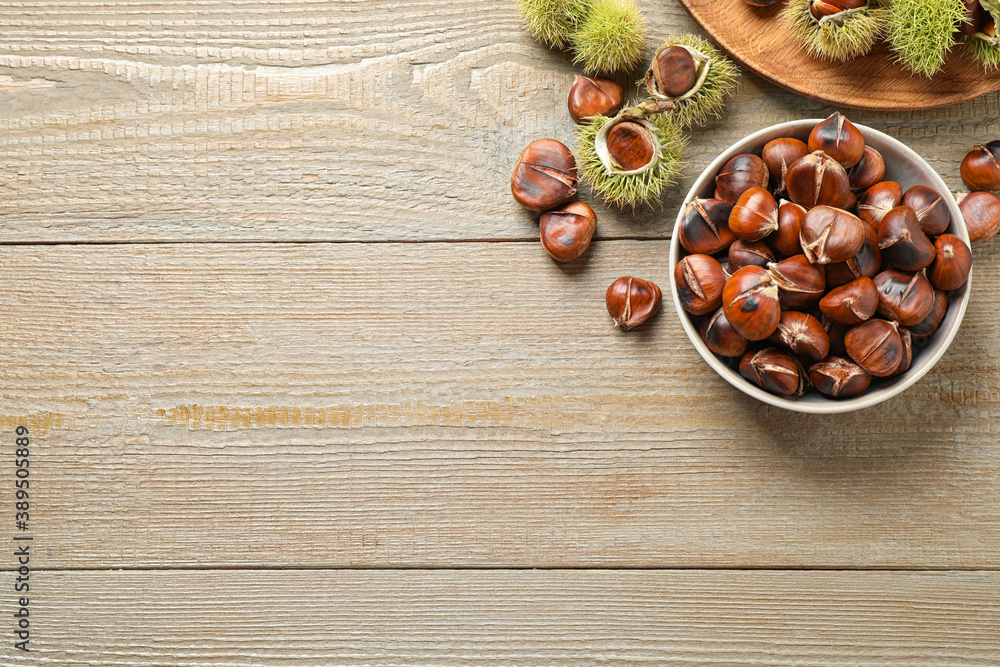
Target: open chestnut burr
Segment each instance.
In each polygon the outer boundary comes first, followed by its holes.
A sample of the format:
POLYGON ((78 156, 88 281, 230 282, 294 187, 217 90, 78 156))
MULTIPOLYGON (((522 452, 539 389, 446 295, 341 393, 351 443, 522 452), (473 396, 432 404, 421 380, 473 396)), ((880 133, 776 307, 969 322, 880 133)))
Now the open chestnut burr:
MULTIPOLYGON (((822 151, 813 151, 795 159, 807 167, 797 203, 794 199, 794 170, 786 164, 787 202, 777 202, 777 226, 757 241, 739 239, 713 255, 725 260, 722 308, 700 317, 690 316, 681 308, 676 284, 671 284, 683 327, 707 362, 735 387, 767 403, 802 412, 840 412, 874 404, 910 386, 930 368, 954 336, 967 303, 971 280, 953 291, 936 290, 929 278, 939 254, 933 239, 953 234, 968 244, 958 207, 944 183, 919 157, 894 140, 865 126, 855 126, 864 141, 860 159, 838 179, 842 165, 822 151), (890 217, 882 241, 891 241, 889 254, 906 257, 926 238, 933 251, 933 262, 920 270, 901 270, 880 250, 878 229, 887 214, 905 204, 914 213, 901 222, 897 213, 890 217), (778 293, 777 325, 766 339, 750 340, 744 333, 758 334, 770 327, 774 294, 778 293), (825 188, 844 201, 836 205, 808 199, 825 188), (803 383, 801 396, 792 363, 781 364, 782 354, 809 370, 794 369, 803 383), (765 245, 775 257, 760 274, 765 245), (809 285, 810 270, 826 281, 822 287, 809 285), (818 349, 802 344, 815 340, 822 341, 818 349), (857 194, 856 214, 849 210, 857 194), (770 297, 758 304, 758 294, 770 297)), ((804 143, 820 121, 790 123, 758 133, 734 145, 716 160, 696 182, 688 199, 713 196, 719 171, 737 156, 760 155, 769 171, 771 193, 780 186, 781 160, 773 160, 777 147, 795 147, 793 139, 804 143)), ((962 274, 961 250, 942 250, 942 273, 962 274)), ((671 267, 682 258, 679 240, 671 245, 671 267)), ((757 235, 759 225, 752 225, 744 235, 757 235)), ((837 129, 836 117, 828 122, 827 130, 837 129)))

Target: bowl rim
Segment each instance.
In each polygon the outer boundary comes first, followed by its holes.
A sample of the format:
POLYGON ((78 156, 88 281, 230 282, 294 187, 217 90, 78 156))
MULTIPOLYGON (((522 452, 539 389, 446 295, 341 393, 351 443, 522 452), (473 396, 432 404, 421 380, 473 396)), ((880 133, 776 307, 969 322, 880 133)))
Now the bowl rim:
MULTIPOLYGON (((718 155, 700 174, 688 192, 680 207, 673 229, 669 253, 669 270, 671 293, 677 315, 688 338, 702 357, 717 374, 739 390, 767 404, 792 411, 811 414, 838 414, 872 407, 905 391, 928 373, 944 355, 959 330, 970 300, 972 283, 972 272, 963 288, 964 292, 950 307, 958 309, 949 327, 935 343, 936 347, 927 350, 931 354, 890 386, 847 399, 834 399, 821 394, 822 401, 803 401, 774 395, 752 384, 724 363, 706 346, 689 315, 682 306, 674 278, 674 271, 681 252, 678 232, 686 205, 696 197, 727 161, 736 155, 761 148, 765 138, 771 139, 800 133, 825 120, 821 118, 788 121, 763 128, 736 141, 718 155)), ((971 245, 966 225, 950 189, 936 171, 915 151, 889 135, 865 125, 853 123, 864 136, 870 135, 912 158, 916 166, 931 177, 931 185, 944 196, 952 217, 952 228, 948 232, 957 234, 967 245, 971 245)))

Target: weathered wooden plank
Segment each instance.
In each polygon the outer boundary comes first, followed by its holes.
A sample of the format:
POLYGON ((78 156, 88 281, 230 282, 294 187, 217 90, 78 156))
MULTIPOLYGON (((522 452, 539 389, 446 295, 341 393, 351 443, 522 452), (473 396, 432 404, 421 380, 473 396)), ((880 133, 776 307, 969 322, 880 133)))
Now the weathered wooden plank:
MULTIPOLYGON (((12 655, 15 665, 184 665, 194 667, 233 665, 591 665, 874 665, 993 666, 1000 651, 1000 574, 993 572, 940 573, 744 571, 317 571, 201 571, 37 572, 32 575, 30 653, 12 655)), ((0 607, 8 624, 12 617, 11 595, 3 595, 0 607)))
MULTIPOLYGON (((575 71, 566 55, 540 47, 521 29, 513 1, 417 0, 393 5, 388 23, 385 3, 284 0, 269 2, 71 3, 43 0, 0 3, 0 226, 3 241, 250 240, 522 239, 538 234, 532 217, 515 205, 509 194, 509 175, 515 158, 529 141, 546 135, 570 141, 573 125, 563 105, 575 71)), ((725 118, 694 134, 687 152, 688 177, 664 198, 662 211, 618 212, 598 206, 600 237, 666 237, 683 194, 697 173, 725 147, 748 132, 779 121, 826 115, 830 110, 747 75, 725 118)), ((852 113, 852 117, 907 141, 959 189, 958 163, 970 145, 1000 135, 1000 96, 994 95, 960 106, 916 114, 852 113)), ((650 52, 667 33, 697 30, 680 4, 643 2, 650 25, 650 52)), ((620 77, 627 85, 640 77, 634 73, 620 77)))
MULTIPOLYGON (((555 265, 534 243, 230 245, 222 244, 10 246, 0 249, 0 337, 3 447, 16 423, 29 423, 34 437, 32 529, 38 538, 38 564, 50 567, 269 566, 764 566, 998 568, 1000 452, 996 447, 1000 410, 1000 320, 987 289, 975 290, 963 329, 939 367, 902 396, 865 412, 829 417, 798 415, 760 405, 726 385, 696 356, 669 308, 646 329, 626 334, 614 330, 602 304, 605 286, 626 271, 668 285, 665 242, 597 242, 588 259, 568 267, 555 265)), ((978 286, 998 283, 1000 265, 989 244, 976 253, 978 286)), ((0 479, 11 479, 13 459, 0 456, 0 479)))

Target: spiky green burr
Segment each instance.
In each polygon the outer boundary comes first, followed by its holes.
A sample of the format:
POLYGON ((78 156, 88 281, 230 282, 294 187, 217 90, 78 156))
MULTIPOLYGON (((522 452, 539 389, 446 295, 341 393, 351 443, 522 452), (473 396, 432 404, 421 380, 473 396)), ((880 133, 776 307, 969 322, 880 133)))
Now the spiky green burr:
POLYGON ((884 32, 888 15, 886 7, 888 0, 872 0, 865 6, 816 19, 811 12, 811 0, 790 0, 782 12, 782 19, 793 35, 811 56, 843 62, 867 54, 884 32))
POLYGON ((574 62, 582 65, 586 74, 606 74, 629 69, 639 62, 645 42, 646 28, 642 12, 632 0, 593 0, 586 17, 570 37, 570 43, 574 53, 574 62))
POLYGON ((962 0, 893 0, 889 7, 887 38, 897 56, 897 60, 912 72, 930 78, 942 68, 947 53, 956 41, 956 26, 966 18, 965 6, 962 0))
POLYGON ((650 95, 656 99, 673 101, 676 108, 670 113, 682 126, 687 127, 704 124, 710 116, 719 116, 723 108, 725 99, 735 88, 739 71, 736 65, 711 44, 708 40, 692 35, 670 36, 659 48, 654 56, 650 67, 643 82, 650 95), (658 53, 672 46, 682 46, 692 55, 696 65, 696 84, 684 95, 673 98, 664 93, 658 83, 654 70, 658 53))
POLYGON ((590 8, 591 0, 517 0, 517 4, 526 29, 539 41, 560 49, 568 48, 570 41, 570 37, 586 17, 590 8))

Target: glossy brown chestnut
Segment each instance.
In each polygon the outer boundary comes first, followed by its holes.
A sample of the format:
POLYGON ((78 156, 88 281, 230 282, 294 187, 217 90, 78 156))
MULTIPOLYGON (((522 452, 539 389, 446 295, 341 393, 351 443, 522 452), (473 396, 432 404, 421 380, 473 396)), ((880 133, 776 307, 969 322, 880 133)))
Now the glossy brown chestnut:
POLYGON ((846 261, 856 256, 863 246, 865 238, 864 225, 857 217, 850 213, 830 206, 820 205, 809 210, 803 221, 800 232, 800 243, 804 253, 810 262, 820 264, 827 264, 846 261))
POLYGON ((868 0, 812 0, 810 3, 810 11, 814 18, 818 20, 826 16, 837 14, 848 9, 852 9, 864 6, 868 0))
POLYGON ((568 95, 567 105, 570 114, 576 123, 582 123, 586 119, 596 115, 612 116, 620 110, 624 101, 624 92, 622 86, 613 80, 601 77, 589 77, 577 75, 568 95))
POLYGON ((786 311, 782 313, 777 330, 768 338, 769 342, 784 346, 797 355, 806 357, 813 361, 818 361, 828 356, 830 349, 830 338, 823 326, 817 318, 807 313, 792 311, 786 311))
POLYGON ((845 335, 845 348, 850 358, 867 372, 876 377, 888 377, 897 369, 903 357, 903 345, 897 323, 876 318, 872 318, 862 323, 850 328, 845 335))
POLYGON ((928 278, 935 288, 942 290, 956 290, 966 283, 972 266, 972 257, 970 248, 957 236, 950 234, 942 234, 935 241, 936 258, 927 272, 928 278))
POLYGON ((867 390, 873 377, 858 365, 848 359, 838 356, 831 356, 813 365, 808 369, 808 376, 812 384, 823 394, 836 398, 846 398, 856 396, 867 390))
POLYGON ((879 295, 875 284, 870 278, 862 277, 832 290, 820 300, 819 307, 824 316, 831 321, 847 325, 854 325, 866 320, 875 315, 879 302, 879 295))
POLYGON ((875 149, 866 145, 861 160, 849 170, 849 181, 851 189, 855 191, 864 191, 883 180, 886 168, 883 156, 875 149))
POLYGON ((641 123, 632 121, 623 121, 614 125, 607 134, 606 141, 607 150, 612 158, 624 171, 631 171, 643 168, 655 159, 657 150, 655 140, 646 126, 641 123))
POLYGON ((778 205, 773 196, 766 189, 759 187, 754 187, 745 191, 739 198, 730 215, 729 222, 729 227, 736 236, 747 241, 758 241, 767 236, 778 228, 778 205))
MULTIPOLYGON (((810 151, 822 151, 835 160, 846 169, 851 168, 861 160, 864 154, 865 142, 859 130, 839 112, 835 113, 815 126, 809 136, 807 144, 810 151)), ((829 2, 844 3, 848 0, 825 0, 829 2)), ((868 0, 861 0, 863 5, 868 0)), ((849 0, 851 3, 859 0, 849 0)))
POLYGON ((1000 229, 1000 197, 987 192, 974 192, 959 198, 959 206, 964 219, 972 242, 984 242, 996 235, 1000 229))
POLYGON ((943 320, 948 308, 948 296, 943 290, 935 290, 933 306, 929 315, 917 324, 908 328, 911 334, 913 341, 922 341, 927 339, 934 334, 943 320))
POLYGON ((848 196, 848 200, 843 207, 844 210, 854 213, 858 203, 858 199, 855 193, 851 191, 848 196))
POLYGON ((647 85, 652 85, 660 93, 667 97, 676 99, 686 95, 696 84, 698 76, 698 67, 693 55, 684 47, 675 45, 664 48, 658 51, 652 60, 647 77, 647 85))
POLYGON ((526 147, 519 157, 511 178, 511 190, 516 201, 528 210, 539 212, 553 208, 565 202, 576 194, 578 181, 575 159, 567 147, 559 141, 552 139, 541 139, 533 142, 526 147))
POLYGON ((737 237, 729 228, 729 217, 733 207, 728 203, 718 199, 695 199, 685 205, 684 212, 679 230, 679 241, 684 249, 691 253, 714 254, 729 247, 737 237))
POLYGON ((722 297, 724 311, 727 319, 738 333, 749 340, 763 340, 772 334, 777 327, 780 320, 781 311, 776 284, 767 270, 756 266, 748 266, 737 270, 725 284, 722 297))
POLYGON ((958 28, 961 33, 967 35, 973 35, 979 31, 984 22, 984 15, 987 14, 980 4, 978 0, 963 0, 965 7, 967 20, 959 24, 958 28))
POLYGON ((912 339, 910 331, 905 328, 900 328, 899 332, 902 344, 902 357, 899 365, 891 376, 898 376, 908 371, 912 363, 913 356, 912 339))
POLYGON ((766 238, 766 242, 777 252, 783 255, 788 256, 801 253, 801 248, 799 237, 802 222, 807 212, 805 208, 793 202, 782 200, 779 205, 778 212, 778 228, 766 238))
POLYGON ((618 279, 610 285, 606 293, 606 307, 616 326, 628 331, 644 323, 656 314, 660 307, 662 297, 660 288, 654 282, 632 277, 626 276, 618 279))
POLYGON ((723 289, 727 281, 720 263, 709 255, 693 254, 681 259, 674 268, 674 279, 682 306, 689 312, 695 315, 705 315, 717 309, 721 304, 723 289))
POLYGON ((557 261, 566 262, 576 259, 586 251, 590 244, 596 228, 596 214, 588 204, 581 202, 572 202, 542 214, 539 222, 541 243, 550 256, 557 261))
POLYGON ((899 183, 892 181, 883 181, 869 188, 860 198, 856 208, 858 217, 876 230, 885 214, 901 204, 903 192, 899 183))
POLYGON ((746 353, 740 361, 739 369, 742 376, 766 391, 780 396, 803 395, 805 388, 805 372, 800 363, 788 353, 774 348, 767 348, 756 352, 752 351, 746 353))
POLYGON ((719 197, 734 205, 744 192, 753 187, 759 187, 766 188, 769 181, 769 173, 767 167, 761 158, 752 154, 740 154, 735 156, 725 164, 716 178, 716 188, 719 197))
POLYGON ((934 289, 922 272, 911 273, 890 269, 880 273, 873 279, 879 295, 878 313, 885 317, 896 321, 902 326, 914 326, 923 320, 931 311, 934 301, 934 289))
POLYGON ((1000 190, 1000 139, 976 146, 966 155, 961 166, 961 176, 968 187, 973 190, 1000 190))
POLYGON ((920 225, 927 236, 934 236, 944 233, 950 225, 951 217, 946 200, 936 190, 925 185, 915 185, 905 192, 902 201, 902 205, 911 207, 916 214, 920 225))
POLYGON ((787 193, 792 200, 808 209, 820 205, 842 208, 848 201, 850 190, 847 172, 839 163, 821 151, 816 151, 801 158, 790 166, 786 175, 787 193))
POLYGON ((905 271, 917 271, 930 265, 934 260, 936 253, 933 245, 921 227, 914 210, 908 206, 898 206, 886 214, 879 225, 878 233, 879 247, 882 252, 883 259, 896 268, 905 271))
POLYGON ((789 166, 797 160, 809 153, 807 145, 799 139, 788 137, 783 137, 767 142, 762 151, 762 158, 769 171, 773 195, 778 198, 786 193, 786 177, 789 166))
POLYGON ((817 302, 822 296, 825 290, 825 272, 823 266, 811 263, 804 254, 798 254, 777 263, 768 264, 768 270, 778 287, 779 301, 783 310, 799 310, 817 302))
POLYGON ((865 238, 862 248, 855 257, 843 262, 826 265, 826 278, 828 287, 836 287, 847 283, 857 278, 864 277, 871 278, 882 270, 882 257, 878 245, 877 232, 867 225, 863 225, 865 238))
POLYGON ((724 310, 720 308, 711 315, 703 319, 699 328, 701 336, 707 346, 713 353, 726 357, 738 357, 744 353, 748 345, 748 340, 738 334, 725 317, 724 310))
POLYGON ((745 266, 753 265, 765 267, 770 263, 775 261, 775 257, 769 246, 760 241, 751 242, 738 239, 729 247, 728 260, 731 273, 745 266))

